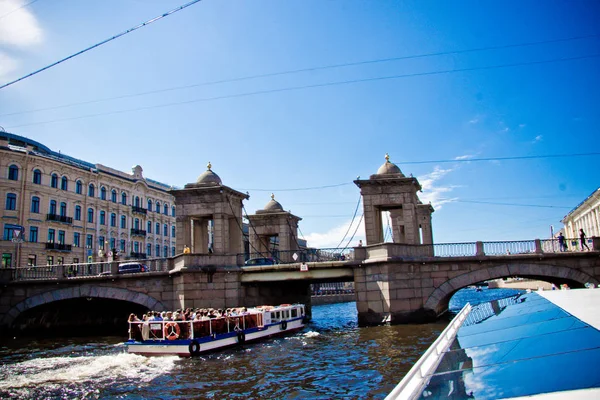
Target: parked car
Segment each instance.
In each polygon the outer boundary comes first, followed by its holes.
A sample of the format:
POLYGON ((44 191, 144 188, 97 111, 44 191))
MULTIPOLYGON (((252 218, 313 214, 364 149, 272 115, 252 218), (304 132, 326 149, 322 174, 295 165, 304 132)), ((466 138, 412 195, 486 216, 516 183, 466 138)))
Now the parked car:
MULTIPOLYGON (((146 272, 149 270, 146 265, 138 262, 128 262, 119 264, 118 274, 124 274, 135 273, 146 272)), ((111 275, 111 271, 105 271, 99 274, 102 275, 111 275)))
POLYGON ((276 264, 274 259, 269 257, 270 258, 256 258, 248 259, 245 263, 246 266, 251 266, 268 265, 272 265, 276 264))

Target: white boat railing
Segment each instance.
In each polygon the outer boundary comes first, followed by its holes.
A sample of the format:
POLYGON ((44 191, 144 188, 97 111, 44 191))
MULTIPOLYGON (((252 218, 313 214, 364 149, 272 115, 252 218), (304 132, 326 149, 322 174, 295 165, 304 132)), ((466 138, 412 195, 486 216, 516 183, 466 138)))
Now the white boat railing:
POLYGON ((385 400, 406 400, 413 399, 423 388, 426 383, 426 379, 430 373, 436 369, 441 359, 441 355, 450 345, 454 339, 458 330, 462 325, 471 310, 471 306, 468 302, 463 308, 453 319, 436 340, 427 350, 409 371, 400 382, 388 395, 385 400))

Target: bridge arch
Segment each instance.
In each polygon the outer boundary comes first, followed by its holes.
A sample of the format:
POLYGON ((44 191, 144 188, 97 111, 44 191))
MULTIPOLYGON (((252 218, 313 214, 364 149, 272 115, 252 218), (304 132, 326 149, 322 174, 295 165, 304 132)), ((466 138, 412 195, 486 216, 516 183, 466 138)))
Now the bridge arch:
POLYGON ((598 285, 599 281, 594 277, 582 271, 568 267, 546 264, 525 264, 505 264, 478 270, 471 271, 452 278, 435 289, 428 298, 424 305, 424 309, 429 310, 434 310, 438 315, 444 312, 448 309, 450 298, 459 290, 468 286, 487 280, 516 276, 525 277, 555 282, 575 282, 582 286, 588 282, 598 285))
POLYGON ((3 322, 6 326, 11 326, 14 321, 19 315, 28 310, 42 305, 58 301, 81 298, 94 298, 126 301, 137 304, 152 310, 167 310, 168 308, 160 301, 144 293, 137 292, 126 289, 102 286, 84 285, 85 286, 56 289, 48 291, 31 296, 12 307, 5 315, 3 322))

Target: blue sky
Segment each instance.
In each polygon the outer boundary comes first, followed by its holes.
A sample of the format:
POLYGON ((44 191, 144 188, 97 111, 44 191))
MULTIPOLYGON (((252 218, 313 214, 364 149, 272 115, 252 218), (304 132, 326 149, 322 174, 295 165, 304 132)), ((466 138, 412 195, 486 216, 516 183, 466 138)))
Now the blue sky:
MULTIPOLYGON (((284 208, 301 217, 300 230, 311 246, 337 247, 352 220, 360 192, 351 180, 374 174, 388 153, 405 174, 417 176, 424 188, 421 199, 434 204, 433 229, 436 243, 548 238, 551 224, 558 229, 561 218, 599 186, 597 176, 598 156, 479 161, 471 159, 598 152, 600 148, 600 4, 596 1, 404 1, 204 1, 4 89, 0 89, 0 125, 7 131, 39 141, 52 149, 91 162, 126 171, 140 163, 147 177, 179 187, 196 180, 209 160, 226 185, 251 194, 245 205, 249 214, 265 206, 273 192, 284 208), (317 67, 453 51, 458 53, 324 69, 317 67), (239 78, 311 68, 315 70, 250 79, 239 78), (502 45, 539 44, 498 49, 502 45)), ((0 85, 20 77, 185 3, 171 0, 37 0, 0 0, 0 85)), ((365 236, 360 227, 352 244, 365 236)))

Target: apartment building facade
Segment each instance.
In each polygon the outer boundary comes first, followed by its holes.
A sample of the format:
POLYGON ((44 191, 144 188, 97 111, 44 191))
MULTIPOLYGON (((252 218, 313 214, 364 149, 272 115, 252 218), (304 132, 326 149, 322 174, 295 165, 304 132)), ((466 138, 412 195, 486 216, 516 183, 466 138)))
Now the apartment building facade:
POLYGON ((2 232, 0 247, 3 268, 22 266, 47 265, 108 261, 117 256, 123 260, 127 259, 171 257, 175 254, 176 243, 174 198, 169 192, 170 186, 144 177, 142 168, 138 165, 132 168, 131 174, 116 170, 100 164, 93 164, 51 150, 43 144, 24 137, 0 131, 0 197, 4 202, 0 220, 2 232))

